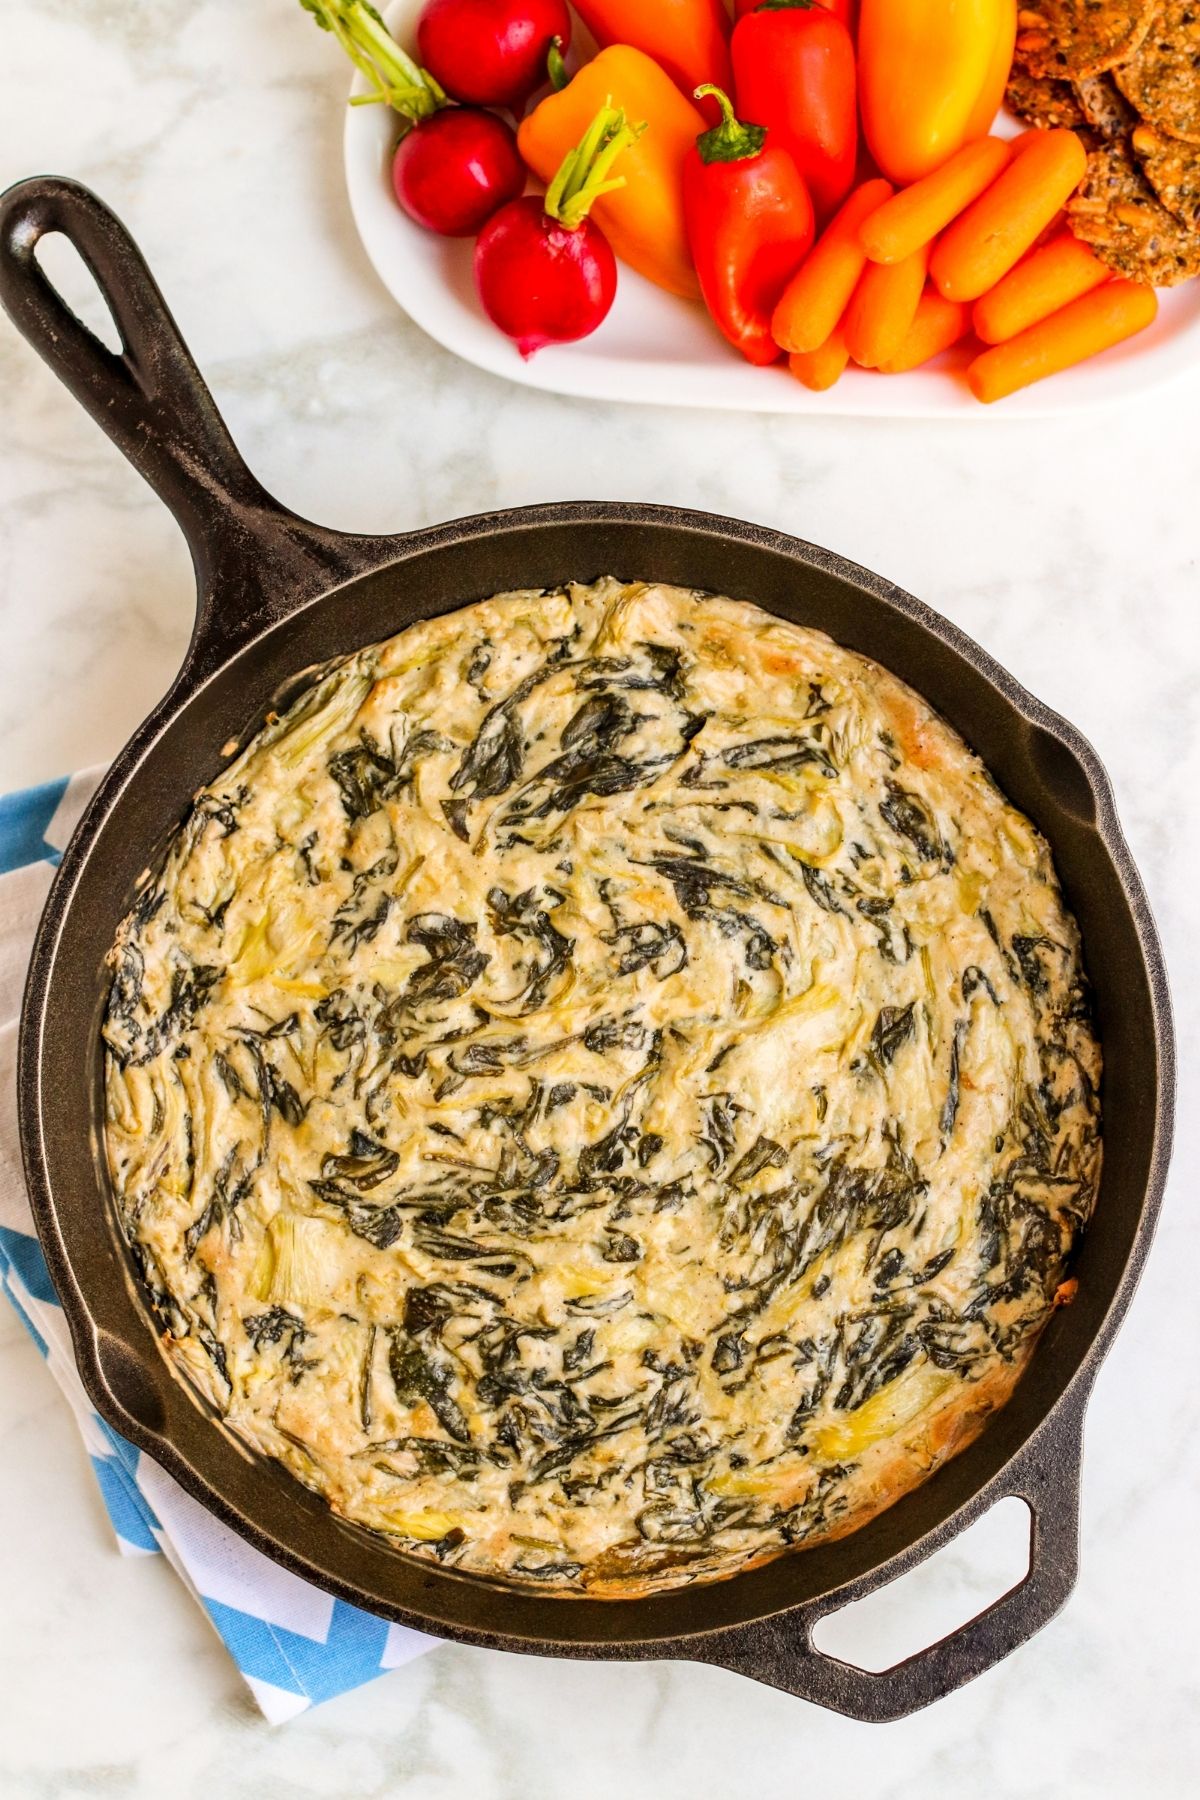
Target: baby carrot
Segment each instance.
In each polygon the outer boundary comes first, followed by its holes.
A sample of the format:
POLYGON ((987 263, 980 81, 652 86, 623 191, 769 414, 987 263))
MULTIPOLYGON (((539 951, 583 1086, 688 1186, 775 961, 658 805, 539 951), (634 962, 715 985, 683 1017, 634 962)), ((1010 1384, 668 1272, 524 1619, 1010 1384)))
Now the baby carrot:
POLYGON ((1056 212, 1040 234, 1033 247, 1038 248, 1047 243, 1059 234, 1066 226, 1067 217, 1065 207, 1056 212))
POLYGON ((811 351, 790 353, 789 367, 792 374, 812 391, 823 392, 832 387, 842 375, 850 358, 843 327, 839 323, 824 344, 811 351))
POLYGON ((934 238, 988 188, 1012 159, 1012 144, 988 137, 964 146, 942 166, 888 200, 862 226, 861 239, 870 260, 893 264, 934 238))
POLYGON ((968 367, 967 380, 977 400, 993 403, 1033 383, 1071 367, 1119 343, 1151 325, 1157 313, 1157 297, 1152 287, 1116 278, 1077 299, 1011 339, 982 353, 968 367))
POLYGON ((931 287, 921 297, 913 323, 898 350, 893 356, 878 365, 881 372, 888 374, 905 373, 921 366, 961 339, 970 327, 969 310, 964 304, 947 300, 931 287))
POLYGON ((1085 244, 1066 231, 1043 246, 1034 250, 992 289, 974 304, 973 321, 975 332, 986 345, 1006 341, 1107 280, 1110 272, 1085 244))
POLYGON ((1079 184, 1086 172, 1087 156, 1079 137, 1072 130, 1062 128, 1034 134, 1038 140, 1012 159, 1002 174, 949 228, 936 245, 930 265, 933 278, 945 298, 973 302, 996 284, 1019 260, 1079 184))
POLYGON ((828 341, 850 300, 867 260, 859 235, 863 221, 893 194, 892 186, 881 178, 865 182, 846 200, 787 287, 776 308, 771 329, 778 344, 787 352, 804 353, 815 351, 828 341))
POLYGON ((925 281, 929 257, 929 246, 924 245, 900 262, 892 264, 867 263, 845 315, 846 338, 852 360, 864 367, 877 367, 897 354, 915 318, 925 281))

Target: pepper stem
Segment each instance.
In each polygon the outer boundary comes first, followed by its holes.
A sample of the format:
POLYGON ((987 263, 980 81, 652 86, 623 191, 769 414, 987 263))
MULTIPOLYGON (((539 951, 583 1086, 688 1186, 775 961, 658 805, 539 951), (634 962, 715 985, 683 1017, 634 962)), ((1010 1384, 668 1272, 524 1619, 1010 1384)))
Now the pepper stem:
POLYGON ((376 8, 367 0, 300 0, 300 4, 312 14, 318 26, 331 34, 369 84, 372 92, 351 97, 350 105, 388 104, 411 124, 429 117, 449 103, 445 92, 430 73, 419 66, 393 38, 376 8))
POLYGON ((723 115, 719 124, 698 137, 697 148, 704 164, 718 162, 734 162, 753 158, 762 152, 767 136, 766 127, 739 121, 729 96, 720 88, 709 83, 694 88, 694 96, 697 100, 707 97, 715 99, 723 115))
POLYGON ((613 108, 610 101, 598 113, 580 143, 565 156, 546 193, 544 207, 547 216, 556 220, 569 230, 579 229, 595 201, 605 194, 627 185, 625 176, 611 177, 610 172, 618 157, 634 144, 646 129, 646 121, 630 127, 622 110, 613 108))

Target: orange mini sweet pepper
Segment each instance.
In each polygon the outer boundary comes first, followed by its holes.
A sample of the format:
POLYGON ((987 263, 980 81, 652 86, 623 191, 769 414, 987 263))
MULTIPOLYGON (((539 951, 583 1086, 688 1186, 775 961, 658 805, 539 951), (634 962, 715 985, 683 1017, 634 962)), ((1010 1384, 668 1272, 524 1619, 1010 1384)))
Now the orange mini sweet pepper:
POLYGON ((987 133, 1000 104, 1012 59, 1017 20, 1017 0, 861 0, 858 47, 859 99, 864 136, 880 170, 895 183, 910 184, 936 169, 967 142, 987 133))
POLYGON ((696 87, 705 83, 728 89, 731 79, 728 44, 731 23, 723 0, 575 0, 575 9, 602 48, 621 43, 642 50, 662 66, 686 95, 692 96, 696 87))
POLYGON ((684 298, 699 298, 700 290, 688 244, 682 189, 684 159, 706 127, 706 119, 658 64, 642 52, 627 46, 612 46, 584 65, 563 90, 548 95, 519 125, 518 140, 521 154, 532 171, 547 184, 600 109, 608 105, 647 125, 639 138, 623 155, 621 169, 626 184, 598 199, 592 214, 619 257, 654 283, 684 298))

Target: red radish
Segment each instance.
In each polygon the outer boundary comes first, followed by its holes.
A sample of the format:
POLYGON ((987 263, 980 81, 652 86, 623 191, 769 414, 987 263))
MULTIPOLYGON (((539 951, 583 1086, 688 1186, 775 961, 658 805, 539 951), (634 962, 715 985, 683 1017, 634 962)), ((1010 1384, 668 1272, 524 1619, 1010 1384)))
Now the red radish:
POLYGON ((529 195, 501 209, 484 228, 477 245, 475 263, 477 286, 486 312, 499 329, 512 339, 525 359, 548 344, 573 342, 592 333, 607 315, 615 298, 617 275, 615 259, 606 239, 590 219, 571 229, 546 213, 541 198, 529 195))
POLYGON ((426 0, 417 27, 418 52, 422 61, 448 93, 464 103, 520 109, 534 91, 546 82, 548 56, 554 43, 564 53, 570 41, 571 19, 565 0, 426 0))
POLYGON ((475 280, 485 312, 527 358, 548 344, 573 342, 592 333, 611 310, 617 286, 616 262, 609 244, 587 213, 601 195, 624 185, 624 178, 609 176, 615 160, 646 127, 628 127, 623 112, 606 106, 600 111, 582 142, 566 156, 543 200, 532 195, 512 202, 493 216, 479 236, 475 254, 475 280))
POLYGON ((524 192, 526 173, 512 128, 496 115, 476 108, 458 107, 439 111, 407 132, 397 146, 391 170, 396 197, 411 219, 444 237, 473 237, 498 209, 524 192))
POLYGON ((504 121, 478 109, 450 108, 446 92, 431 73, 417 64, 392 36, 370 0, 300 0, 322 29, 330 32, 365 79, 368 91, 352 95, 350 105, 385 104, 401 115, 407 127, 393 158, 392 181, 398 202, 418 224, 445 236, 473 236, 494 212, 523 191, 526 176, 513 132, 504 121))

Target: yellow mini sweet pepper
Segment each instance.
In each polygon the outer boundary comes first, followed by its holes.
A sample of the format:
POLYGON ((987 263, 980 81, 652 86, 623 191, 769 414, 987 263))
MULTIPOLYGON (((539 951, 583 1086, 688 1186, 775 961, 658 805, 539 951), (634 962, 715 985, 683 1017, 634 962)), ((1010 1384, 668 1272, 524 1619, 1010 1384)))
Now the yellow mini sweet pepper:
POLYGON ((619 257, 659 286, 686 298, 699 298, 699 287, 688 246, 682 199, 682 170, 685 156, 708 126, 704 117, 657 63, 637 49, 621 45, 606 49, 582 67, 565 88, 548 96, 521 122, 517 141, 526 164, 547 184, 601 107, 611 106, 624 112, 626 118, 647 122, 644 132, 624 153, 620 169, 626 184, 597 200, 592 214, 619 257))
POLYGON ((864 135, 879 169, 892 181, 906 185, 932 172, 966 143, 987 134, 1001 103, 1012 59, 1017 23, 1017 0, 862 0, 859 30, 859 98, 864 135))

